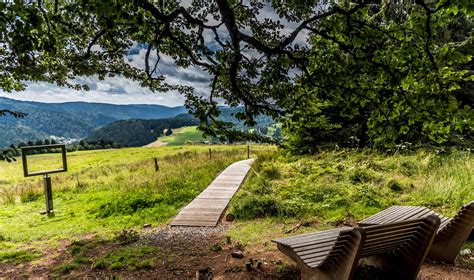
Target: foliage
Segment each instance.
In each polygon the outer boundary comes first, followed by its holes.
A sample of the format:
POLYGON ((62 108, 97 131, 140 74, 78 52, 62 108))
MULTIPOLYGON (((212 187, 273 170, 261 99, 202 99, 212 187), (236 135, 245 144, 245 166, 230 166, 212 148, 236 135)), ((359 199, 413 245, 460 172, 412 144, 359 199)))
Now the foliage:
POLYGON ((456 94, 462 85, 472 86, 470 68, 471 34, 449 35, 442 41, 441 34, 459 22, 458 17, 473 16, 474 6, 471 1, 403 1, 403 5, 392 6, 390 1, 382 1, 385 5, 374 4, 370 1, 268 1, 192 1, 191 5, 182 5, 181 1, 167 1, 160 4, 144 0, 123 3, 114 1, 72 2, 53 2, 1 3, 0 39, 5 46, 0 52, 0 73, 6 73, 0 81, 0 88, 9 91, 24 89, 24 81, 44 81, 84 90, 87 86, 75 83, 78 77, 95 75, 100 79, 118 75, 135 80, 154 91, 178 90, 187 96, 186 105, 200 121, 200 128, 212 136, 225 133, 228 138, 249 138, 262 141, 273 140, 259 134, 230 130, 235 125, 219 119, 220 111, 217 100, 222 100, 231 107, 244 105, 245 111, 234 116, 250 126, 255 124, 255 117, 265 114, 277 118, 288 114, 291 118, 286 123, 291 145, 308 150, 323 140, 339 142, 356 135, 364 145, 384 146, 416 138, 438 144, 448 141, 454 134, 469 135, 472 125, 469 121, 470 105, 463 103, 456 94), (169 83, 158 70, 163 57, 170 58, 178 68, 200 69, 209 74, 210 95, 206 97, 185 85, 169 83), (144 65, 134 66, 122 58, 135 47, 145 50, 144 65), (272 11, 279 17, 260 19, 268 10, 272 11))
POLYGON ((363 8, 354 13, 329 17, 313 28, 311 39, 312 48, 309 52, 309 69, 312 79, 301 81, 301 86, 298 90, 301 96, 299 108, 292 113, 285 123, 289 146, 296 152, 315 152, 315 146, 328 143, 350 146, 351 138, 357 139, 357 146, 367 146, 391 148, 400 143, 409 142, 417 144, 473 144, 468 142, 473 132, 472 92, 463 93, 463 87, 473 86, 474 65, 471 59, 474 54, 473 33, 474 21, 458 13, 457 8, 441 8, 441 2, 437 8, 430 8, 424 4, 404 7, 396 11, 388 4, 379 8, 375 7, 363 8), (458 22, 466 22, 464 30, 452 25, 458 22))

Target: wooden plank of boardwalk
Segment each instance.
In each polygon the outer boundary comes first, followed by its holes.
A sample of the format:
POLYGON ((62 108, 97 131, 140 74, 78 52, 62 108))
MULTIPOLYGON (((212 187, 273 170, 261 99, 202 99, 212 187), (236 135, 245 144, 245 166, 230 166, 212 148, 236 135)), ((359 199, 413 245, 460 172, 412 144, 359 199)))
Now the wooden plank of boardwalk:
POLYGON ((211 184, 178 214, 172 222, 170 226, 185 226, 208 227, 215 227, 231 199, 245 178, 254 160, 250 159, 233 163, 224 170, 211 184))

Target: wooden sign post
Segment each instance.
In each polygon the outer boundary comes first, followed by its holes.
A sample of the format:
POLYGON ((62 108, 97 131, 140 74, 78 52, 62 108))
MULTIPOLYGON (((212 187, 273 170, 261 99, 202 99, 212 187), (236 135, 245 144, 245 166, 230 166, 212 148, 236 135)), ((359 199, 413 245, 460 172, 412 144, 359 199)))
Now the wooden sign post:
POLYGON ((29 146, 21 148, 22 154, 22 158, 24 177, 27 177, 43 175, 43 180, 45 196, 46 212, 48 215, 53 213, 53 207, 52 186, 51 177, 48 175, 54 173, 65 172, 67 171, 67 167, 66 146, 63 144, 55 144, 53 145, 29 146), (56 148, 61 148, 62 164, 62 168, 51 170, 37 171, 33 172, 29 172, 28 167, 28 163, 27 156, 30 151, 37 150, 53 149, 56 148))

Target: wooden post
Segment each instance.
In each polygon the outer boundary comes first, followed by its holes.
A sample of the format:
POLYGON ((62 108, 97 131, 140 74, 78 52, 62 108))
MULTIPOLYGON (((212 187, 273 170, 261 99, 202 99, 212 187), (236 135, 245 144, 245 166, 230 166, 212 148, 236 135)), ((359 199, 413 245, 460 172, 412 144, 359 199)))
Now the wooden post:
POLYGON ((210 147, 209 150, 209 159, 212 160, 212 152, 210 147))
POLYGON ((154 160, 155 172, 158 172, 159 169, 158 160, 155 156, 154 160))
POLYGON ((247 149, 247 157, 249 160, 250 156, 250 148, 248 144, 247 149))
POLYGON ((51 177, 49 177, 46 173, 43 178, 44 187, 46 203, 46 211, 48 214, 52 212, 53 212, 53 201, 52 194, 51 177))

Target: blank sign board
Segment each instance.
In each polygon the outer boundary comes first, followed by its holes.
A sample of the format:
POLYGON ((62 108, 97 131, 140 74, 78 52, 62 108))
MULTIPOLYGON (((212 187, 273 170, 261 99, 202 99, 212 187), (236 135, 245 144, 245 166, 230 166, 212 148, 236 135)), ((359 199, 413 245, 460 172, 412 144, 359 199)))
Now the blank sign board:
POLYGON ((62 144, 55 144, 51 145, 47 145, 33 146, 22 147, 21 149, 22 153, 22 157, 24 176, 27 177, 42 175, 57 173, 67 171, 66 145, 62 144), (61 154, 60 154, 62 161, 62 167, 55 169, 47 170, 31 171, 28 166, 28 157, 32 151, 42 151, 50 149, 61 149, 61 154))

